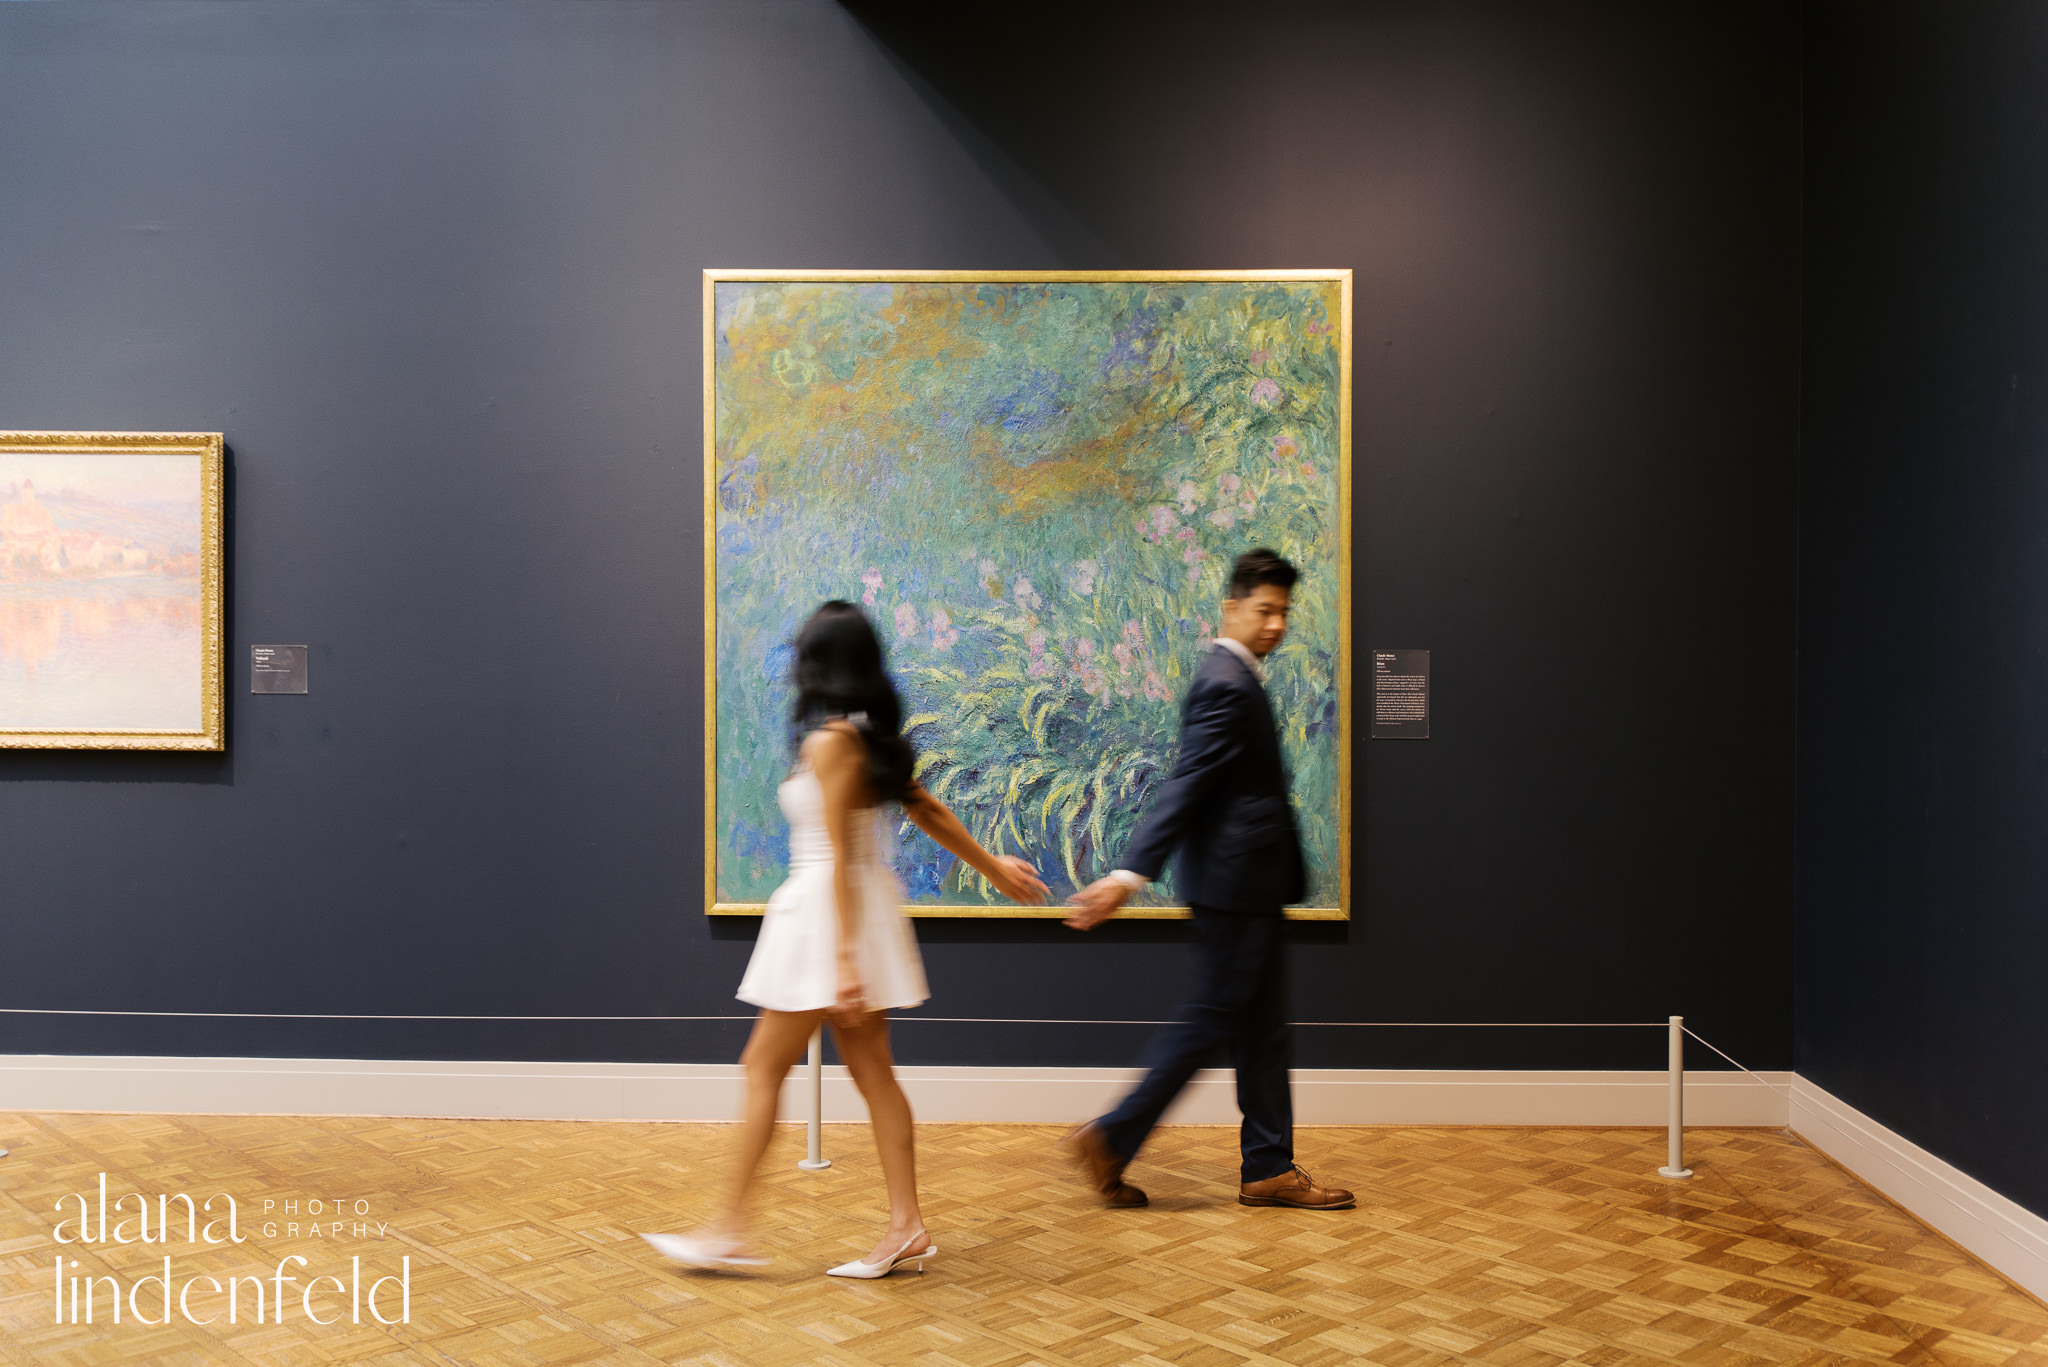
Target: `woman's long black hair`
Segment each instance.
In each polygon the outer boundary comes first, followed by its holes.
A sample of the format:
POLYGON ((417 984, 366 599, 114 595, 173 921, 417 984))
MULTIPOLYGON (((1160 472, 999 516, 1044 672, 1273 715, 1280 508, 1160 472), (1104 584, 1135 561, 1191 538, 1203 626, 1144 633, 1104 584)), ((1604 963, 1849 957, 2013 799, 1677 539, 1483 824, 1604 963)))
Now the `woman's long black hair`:
POLYGON ((835 715, 852 721, 864 740, 869 790, 876 800, 902 801, 912 784, 915 759, 913 747, 901 734, 901 701, 885 668, 881 642, 862 609, 842 600, 828 600, 814 612, 797 634, 792 681, 797 692, 791 715, 793 747, 798 746, 807 733, 835 715))

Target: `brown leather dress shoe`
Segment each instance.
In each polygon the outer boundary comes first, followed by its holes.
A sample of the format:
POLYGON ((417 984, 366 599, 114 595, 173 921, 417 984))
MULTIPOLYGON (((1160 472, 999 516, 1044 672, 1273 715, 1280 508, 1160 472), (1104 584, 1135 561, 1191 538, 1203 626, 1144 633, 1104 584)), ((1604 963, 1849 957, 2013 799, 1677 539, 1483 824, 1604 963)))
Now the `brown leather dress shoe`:
POLYGON ((1128 1161, 1111 1152, 1094 1121, 1070 1133, 1065 1142, 1070 1153, 1083 1168, 1090 1182, 1111 1208, 1145 1207, 1149 1202, 1145 1192, 1121 1180, 1128 1161))
POLYGON ((1265 1180, 1241 1185, 1239 1204, 1249 1206, 1278 1206, 1304 1209, 1327 1210, 1351 1209, 1355 1206, 1354 1193, 1345 1189, 1318 1186, 1304 1170, 1297 1165, 1287 1172, 1265 1180))

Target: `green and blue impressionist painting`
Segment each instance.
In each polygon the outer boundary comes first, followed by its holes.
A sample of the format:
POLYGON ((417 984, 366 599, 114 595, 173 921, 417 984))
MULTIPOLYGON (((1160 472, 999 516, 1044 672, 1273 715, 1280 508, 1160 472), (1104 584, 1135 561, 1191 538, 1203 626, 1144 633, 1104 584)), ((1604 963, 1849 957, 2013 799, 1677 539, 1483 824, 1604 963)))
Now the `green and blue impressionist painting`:
MULTIPOLYGON (((1345 372, 1343 279, 711 281, 713 427, 708 436, 715 561, 714 819, 708 834, 719 909, 760 905, 786 874, 787 834, 776 792, 791 765, 788 674, 795 631, 824 599, 861 603, 884 641, 924 783, 991 849, 1031 860, 1058 898, 1108 872, 1175 759, 1181 697, 1216 634, 1231 558, 1260 544, 1279 550, 1302 570, 1289 636, 1266 664, 1310 874, 1305 908, 1342 907, 1344 552, 1345 372)), ((913 909, 1009 907, 981 878, 899 820, 893 859, 913 909)), ((1174 903, 1170 871, 1140 903, 1174 903)))

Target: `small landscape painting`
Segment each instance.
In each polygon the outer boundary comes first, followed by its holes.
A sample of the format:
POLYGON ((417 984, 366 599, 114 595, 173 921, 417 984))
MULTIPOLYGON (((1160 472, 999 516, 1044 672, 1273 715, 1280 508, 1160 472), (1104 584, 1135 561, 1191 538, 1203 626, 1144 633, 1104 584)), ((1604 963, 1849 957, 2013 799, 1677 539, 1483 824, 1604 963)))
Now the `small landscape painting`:
POLYGON ((219 749, 219 438, 210 435, 157 437, 125 434, 0 433, 0 743, 14 747, 219 749))

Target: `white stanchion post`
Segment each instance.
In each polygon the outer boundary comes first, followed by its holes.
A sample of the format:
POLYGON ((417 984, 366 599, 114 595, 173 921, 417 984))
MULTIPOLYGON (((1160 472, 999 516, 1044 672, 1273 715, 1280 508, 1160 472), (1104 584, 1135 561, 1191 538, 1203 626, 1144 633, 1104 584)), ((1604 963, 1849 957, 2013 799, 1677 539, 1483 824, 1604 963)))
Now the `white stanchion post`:
POLYGON ((1683 1016, 1669 1016, 1668 1068, 1669 1072, 1667 1165, 1658 1169, 1659 1175, 1668 1178, 1688 1178, 1693 1174, 1683 1163, 1683 1069, 1684 1033, 1683 1016))
POLYGON ((801 1170, 816 1171, 831 1167, 831 1161, 822 1157, 822 1029, 814 1033, 810 1042, 808 1059, 811 1100, 811 1109, 807 1130, 807 1157, 797 1164, 801 1170))

